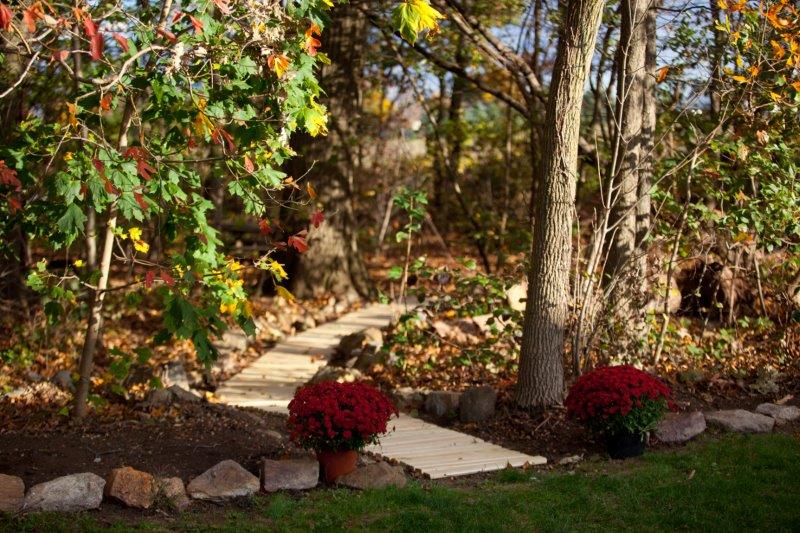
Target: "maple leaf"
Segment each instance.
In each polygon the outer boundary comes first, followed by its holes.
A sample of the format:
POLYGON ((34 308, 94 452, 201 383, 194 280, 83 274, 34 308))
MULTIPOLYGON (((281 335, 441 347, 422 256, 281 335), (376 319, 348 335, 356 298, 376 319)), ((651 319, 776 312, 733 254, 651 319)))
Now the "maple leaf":
POLYGON ((312 23, 312 25, 306 30, 305 35, 304 48, 308 54, 313 57, 317 55, 318 48, 321 47, 321 42, 313 36, 315 35, 320 36, 321 32, 320 27, 316 23, 312 23))
POLYGON ((222 14, 227 15, 231 13, 231 10, 229 4, 229 0, 213 0, 214 4, 215 4, 222 14))
POLYGON ((177 42, 177 38, 174 33, 168 30, 161 28, 157 29, 157 33, 165 38, 171 43, 173 43, 173 44, 177 42))
POLYGON ((200 36, 203 32, 203 22, 195 17, 189 14, 189 18, 196 34, 200 36))
POLYGON ((4 160, 0 160, 0 184, 8 185, 12 187, 16 190, 21 190, 21 183, 18 178, 16 170, 7 166, 4 160))
POLYGON ((23 12, 23 20, 26 25, 27 29, 30 33, 34 33, 36 30, 36 21, 44 18, 44 12, 40 2, 35 3, 23 12))
POLYGON ((173 24, 177 22, 183 18, 184 17, 184 13, 180 11, 177 11, 173 17, 172 22, 173 24))
POLYGON ((276 292, 280 297, 289 302, 294 302, 296 297, 284 287, 280 285, 276 285, 276 292))
POLYGON ((657 70, 656 77, 656 82, 659 83, 663 82, 666 78, 670 69, 670 67, 668 66, 664 66, 657 70))
POLYGON ((112 182, 105 178, 104 183, 104 187, 107 193, 109 194, 118 195, 119 193, 118 189, 116 188, 112 182))
POLYGON ((124 53, 128 53, 129 49, 129 46, 127 38, 120 34, 115 32, 112 35, 116 42, 117 42, 124 53))
POLYGON ((103 52, 104 42, 102 33, 98 32, 91 38, 90 45, 90 55, 93 60, 99 60, 103 52))
POLYGON ((150 173, 156 171, 156 169, 149 165, 145 160, 140 158, 137 162, 137 170, 139 174, 145 181, 149 181, 152 177, 150 173))
POLYGON ((85 33, 87 37, 91 38, 95 36, 97 32, 97 27, 95 23, 92 19, 85 15, 82 20, 85 33))
POLYGON ((69 51, 65 50, 60 50, 53 53, 53 61, 59 62, 63 62, 67 59, 69 55, 69 51))
POLYGON ((11 25, 14 15, 12 10, 4 3, 0 3, 0 29, 7 31, 10 29, 11 25))
POLYGON ((288 57, 283 54, 273 54, 268 57, 267 62, 269 68, 275 72, 278 78, 282 78, 285 73, 289 67, 289 61, 288 57))
POLYGON ((154 271, 148 271, 146 274, 144 284, 147 289, 151 288, 153 284, 155 279, 155 275, 154 271))
POLYGON ((320 211, 318 210, 311 214, 310 219, 310 223, 316 228, 318 228, 325 219, 324 214, 320 211))
POLYGON ((255 170, 255 168, 254 164, 250 158, 246 155, 244 157, 244 166, 248 173, 252 174, 255 170))
POLYGON ((9 196, 7 199, 10 208, 12 212, 12 213, 17 211, 18 210, 22 208, 21 203, 19 199, 13 196, 9 196))
POLYGON ((139 192, 135 192, 134 197, 136 201, 139 205, 142 210, 147 211, 148 209, 148 205, 144 199, 143 195, 139 192))
POLYGON ((93 158, 92 161, 93 166, 94 166, 100 175, 101 177, 105 177, 104 172, 105 166, 103 162, 96 158, 93 158))
POLYGON ((308 250, 308 246, 307 242, 305 238, 305 231, 289 237, 287 240, 287 244, 302 254, 308 250))
POLYGON ((268 220, 266 219, 261 219, 258 223, 259 230, 262 235, 268 235, 272 233, 272 229, 270 224, 268 220))
POLYGON ((160 271, 160 276, 161 278, 167 285, 171 287, 175 285, 175 281, 174 279, 170 274, 163 270, 160 271))
POLYGON ((106 94, 101 98, 100 103, 101 110, 108 111, 111 109, 111 105, 112 98, 110 94, 106 94))
POLYGON ((306 186, 307 192, 309 196, 312 200, 317 198, 317 194, 315 189, 311 183, 307 181, 306 186))

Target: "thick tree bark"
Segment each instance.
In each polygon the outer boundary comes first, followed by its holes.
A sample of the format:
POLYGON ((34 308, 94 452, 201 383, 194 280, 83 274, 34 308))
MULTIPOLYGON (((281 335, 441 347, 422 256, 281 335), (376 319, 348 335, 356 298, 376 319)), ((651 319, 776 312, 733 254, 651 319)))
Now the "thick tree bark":
POLYGON ((539 174, 540 185, 535 204, 529 285, 523 332, 519 379, 516 395, 517 403, 523 407, 543 407, 560 403, 563 395, 563 346, 568 310, 569 286, 569 270, 571 254, 571 230, 574 208, 582 100, 594 50, 604 2, 600 0, 571 0, 566 3, 548 101, 543 136, 542 162, 539 174))
POLYGON ((363 55, 366 42, 367 19, 360 14, 354 1, 344 5, 337 5, 332 12, 332 21, 322 38, 324 49, 332 63, 321 70, 321 84, 327 96, 323 101, 329 110, 329 136, 319 138, 299 136, 294 148, 300 155, 291 164, 292 173, 296 179, 310 170, 307 177, 319 193, 318 201, 326 214, 326 221, 317 229, 311 228, 309 236, 309 250, 301 258, 292 280, 294 294, 304 298, 331 294, 348 300, 371 293, 367 272, 360 255, 357 240, 357 229, 352 200, 354 193, 354 179, 357 168, 357 156, 351 151, 358 133, 358 123, 361 106, 361 84, 363 55))
MULTIPOLYGON (((636 245, 642 251, 644 242, 650 232, 651 218, 651 193, 654 167, 655 133, 657 125, 657 100, 656 93, 657 59, 657 44, 656 40, 658 0, 654 0, 649 6, 646 17, 646 37, 647 41, 645 59, 645 70, 643 94, 642 133, 642 160, 640 166, 639 176, 636 231, 636 245)), ((639 270, 646 273, 647 265, 647 256, 643 252, 640 256, 639 270)))
MULTIPOLYGON (((615 141, 616 152, 611 212, 612 232, 608 258, 605 267, 605 280, 610 281, 619 276, 624 276, 628 279, 641 281, 644 276, 641 265, 633 262, 637 253, 637 245, 640 187, 643 160, 647 157, 643 127, 643 118, 647 80, 646 58, 647 52, 647 21, 649 0, 623 0, 621 7, 621 25, 619 51, 619 71, 617 89, 617 117, 618 129, 615 141)), ((630 307, 631 283, 621 283, 617 279, 611 294, 611 303, 616 307, 630 307)), ((624 314, 624 309, 617 309, 624 314)))

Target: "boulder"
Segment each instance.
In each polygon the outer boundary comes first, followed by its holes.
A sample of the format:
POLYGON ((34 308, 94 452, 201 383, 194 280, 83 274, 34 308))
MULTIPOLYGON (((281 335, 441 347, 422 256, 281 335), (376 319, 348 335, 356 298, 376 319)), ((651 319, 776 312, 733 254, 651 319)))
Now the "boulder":
POLYGON ((151 507, 155 500, 157 489, 155 478, 151 474, 128 467, 114 468, 106 477, 105 495, 122 503, 127 506, 142 509, 147 509, 151 507))
POLYGON ((704 415, 708 425, 731 431, 743 433, 762 433, 771 432, 775 424, 774 418, 740 409, 733 410, 725 410, 706 412, 704 415))
POLYGON ((161 388, 159 389, 154 389, 149 392, 143 403, 143 407, 156 407, 167 406, 171 404, 173 400, 173 396, 170 390, 161 388))
POLYGON ((691 439, 705 431, 706 427, 706 421, 703 413, 698 411, 689 413, 668 413, 661 421, 655 430, 655 435, 661 442, 673 444, 682 443, 691 439))
POLYGON ((73 382, 71 372, 67 370, 62 370, 53 375, 50 381, 56 386, 63 390, 67 390, 71 392, 75 392, 75 386, 73 382))
POLYGON ((360 370, 364 370, 375 364, 385 362, 385 355, 381 351, 383 344, 383 334, 381 330, 373 326, 362 331, 347 335, 342 338, 330 363, 332 366, 343 366, 360 370))
POLYGON ((184 365, 181 361, 173 361, 165 364, 160 367, 157 373, 162 385, 167 388, 173 385, 176 385, 187 390, 190 388, 190 381, 184 365))
POLYGON ((439 417, 452 416, 456 414, 459 408, 459 401, 462 393, 447 391, 432 391, 425 397, 424 404, 424 410, 431 415, 439 417))
POLYGON ((201 397, 177 385, 172 385, 167 389, 172 395, 174 401, 182 402, 187 403, 196 403, 201 401, 201 397))
POLYGON ((265 459, 262 464, 261 473, 261 489, 266 492, 275 492, 279 490, 305 490, 313 488, 317 485, 319 478, 319 462, 313 459, 276 460, 265 459))
POLYGON ((24 499, 24 483, 21 478, 4 474, 0 474, 0 512, 13 513, 19 511, 22 507, 24 499))
POLYGON ((259 479, 233 460, 224 460, 191 481, 186 488, 190 497, 197 499, 220 501, 225 499, 250 495, 259 491, 259 479))
POLYGON ((789 405, 781 405, 769 403, 762 403, 756 407, 756 413, 762 414, 774 418, 776 423, 780 425, 800 418, 800 409, 797 407, 789 405))
POLYGON ((479 387, 471 387, 461 395, 459 406, 459 417, 462 422, 482 422, 493 416, 495 409, 497 394, 490 386, 481 386, 479 387))
POLYGON ((360 490, 381 488, 389 486, 394 486, 400 488, 404 487, 407 482, 402 466, 393 466, 385 462, 381 461, 358 468, 354 471, 337 479, 337 484, 347 487, 360 490))
POLYGON ((169 506, 181 512, 190 505, 190 500, 187 495, 185 486, 180 477, 172 477, 170 478, 162 478, 157 481, 158 493, 165 499, 169 506))
POLYGON ((411 387, 401 387, 395 391, 393 395, 398 409, 417 409, 423 405, 426 397, 424 393, 411 387))
POLYGON ((99 508, 102 500, 105 480, 96 474, 90 473, 80 473, 60 477, 53 480, 35 485, 31 488, 24 499, 23 510, 28 511, 45 511, 72 512, 99 508))

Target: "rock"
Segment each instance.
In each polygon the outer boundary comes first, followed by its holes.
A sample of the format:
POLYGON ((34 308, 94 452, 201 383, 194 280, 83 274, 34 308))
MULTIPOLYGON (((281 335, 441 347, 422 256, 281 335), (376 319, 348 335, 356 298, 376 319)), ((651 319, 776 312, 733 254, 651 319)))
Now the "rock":
POLYGON ((354 471, 338 479, 337 484, 351 488, 360 490, 381 488, 389 486, 394 486, 400 488, 404 487, 407 482, 402 466, 392 466, 385 462, 381 461, 358 468, 354 471))
POLYGON ((103 489, 106 482, 99 476, 92 473, 80 473, 60 477, 53 480, 35 485, 29 491, 24 499, 23 510, 28 511, 48 511, 69 512, 96 509, 100 506, 103 496, 103 489))
POLYGON ((52 383, 63 390, 68 390, 71 392, 75 392, 75 388, 70 371, 66 370, 61 370, 54 375, 50 380, 52 383))
POLYGON ((721 428, 730 431, 745 433, 763 433, 772 431, 776 420, 771 417, 739 409, 734 410, 722 410, 703 413, 708 425, 721 428))
POLYGON ((654 432, 659 441, 672 444, 683 443, 693 438, 706 430, 706 421, 703 413, 698 411, 689 413, 668 413, 661 421, 654 432))
POLYGON ((173 400, 173 396, 171 391, 161 388, 163 389, 154 389, 149 392, 143 403, 143 407, 153 407, 166 406, 171 404, 173 400))
POLYGON ((319 478, 319 462, 313 459, 275 460, 265 459, 262 464, 261 473, 261 488, 266 492, 275 492, 279 490, 305 490, 313 488, 317 485, 319 478))
POLYGON ((190 505, 190 500, 187 495, 185 486, 182 480, 178 477, 173 477, 169 478, 162 478, 157 481, 158 492, 167 502, 171 507, 177 510, 182 511, 190 505))
POLYGON ((459 417, 462 422, 481 422, 489 418, 494 415, 497 395, 495 390, 488 386, 482 386, 478 387, 471 387, 461 395, 459 410, 459 417))
POLYGON ((164 388, 167 388, 173 385, 176 385, 184 389, 188 390, 190 386, 189 378, 183 363, 179 361, 172 361, 161 366, 158 371, 157 374, 164 388))
POLYGON ((752 385, 751 383, 750 388, 764 395, 775 395, 779 393, 780 388, 777 382, 784 377, 782 374, 774 368, 769 365, 759 367, 757 380, 752 385))
POLYGON ((401 387, 394 392, 395 403, 399 409, 416 409, 422 406, 425 400, 425 395, 422 391, 416 390, 411 387, 401 387))
POLYGON ((558 462, 559 465, 564 466, 578 463, 583 459, 583 455, 571 455, 573 456, 568 456, 561 459, 558 462))
POLYGON ((13 513, 19 511, 22 507, 24 499, 24 483, 21 478, 4 474, 0 474, 0 512, 13 513))
POLYGON ((516 311, 523 312, 525 311, 528 286, 527 280, 509 287, 506 291, 506 297, 511 308, 516 311))
POLYGON ((438 417, 451 416, 455 415, 459 408, 459 401, 462 393, 448 391, 432 391, 425 397, 424 406, 424 410, 428 413, 438 417))
POLYGON ((357 381, 362 378, 362 373, 356 369, 350 368, 345 368, 329 366, 324 366, 308 381, 312 384, 328 381, 335 381, 340 383, 357 381))
POLYGON ((229 498, 248 496, 259 491, 259 479, 233 460, 224 460, 191 481, 185 489, 192 498, 199 499, 219 501, 229 498))
POLYGON ((192 403, 196 403, 201 401, 201 397, 200 397, 195 394, 176 385, 172 385, 167 389, 171 394, 174 400, 179 402, 192 403))
POLYGON ((151 474, 128 467, 114 468, 106 477, 105 495, 118 501, 129 507, 147 509, 151 507, 155 499, 157 491, 155 479, 151 474))
POLYGON ((756 407, 756 413, 762 414, 774 418, 776 423, 780 425, 800 418, 800 409, 797 407, 789 405, 781 405, 769 403, 762 403, 756 407))
POLYGON ((383 334, 381 330, 372 326, 362 331, 347 335, 342 338, 330 363, 332 366, 345 366, 349 368, 355 368, 359 370, 364 370, 375 364, 385 362, 385 354, 380 353, 383 345, 383 334))

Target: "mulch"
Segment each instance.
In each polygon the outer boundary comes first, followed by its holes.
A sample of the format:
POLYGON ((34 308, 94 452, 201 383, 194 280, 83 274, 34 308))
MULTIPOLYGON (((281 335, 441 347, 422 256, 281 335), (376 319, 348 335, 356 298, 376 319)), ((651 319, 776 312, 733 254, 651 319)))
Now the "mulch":
POLYGON ((128 466, 160 476, 178 476, 187 482, 225 458, 235 460, 250 471, 257 472, 260 459, 286 457, 298 452, 274 434, 284 432, 285 417, 256 410, 241 409, 211 404, 178 404, 163 412, 135 411, 126 412, 124 420, 110 421, 98 417, 79 424, 62 417, 54 423, 43 426, 0 430, 0 472, 21 477, 28 486, 64 475, 89 471, 104 477, 113 467, 128 466))

